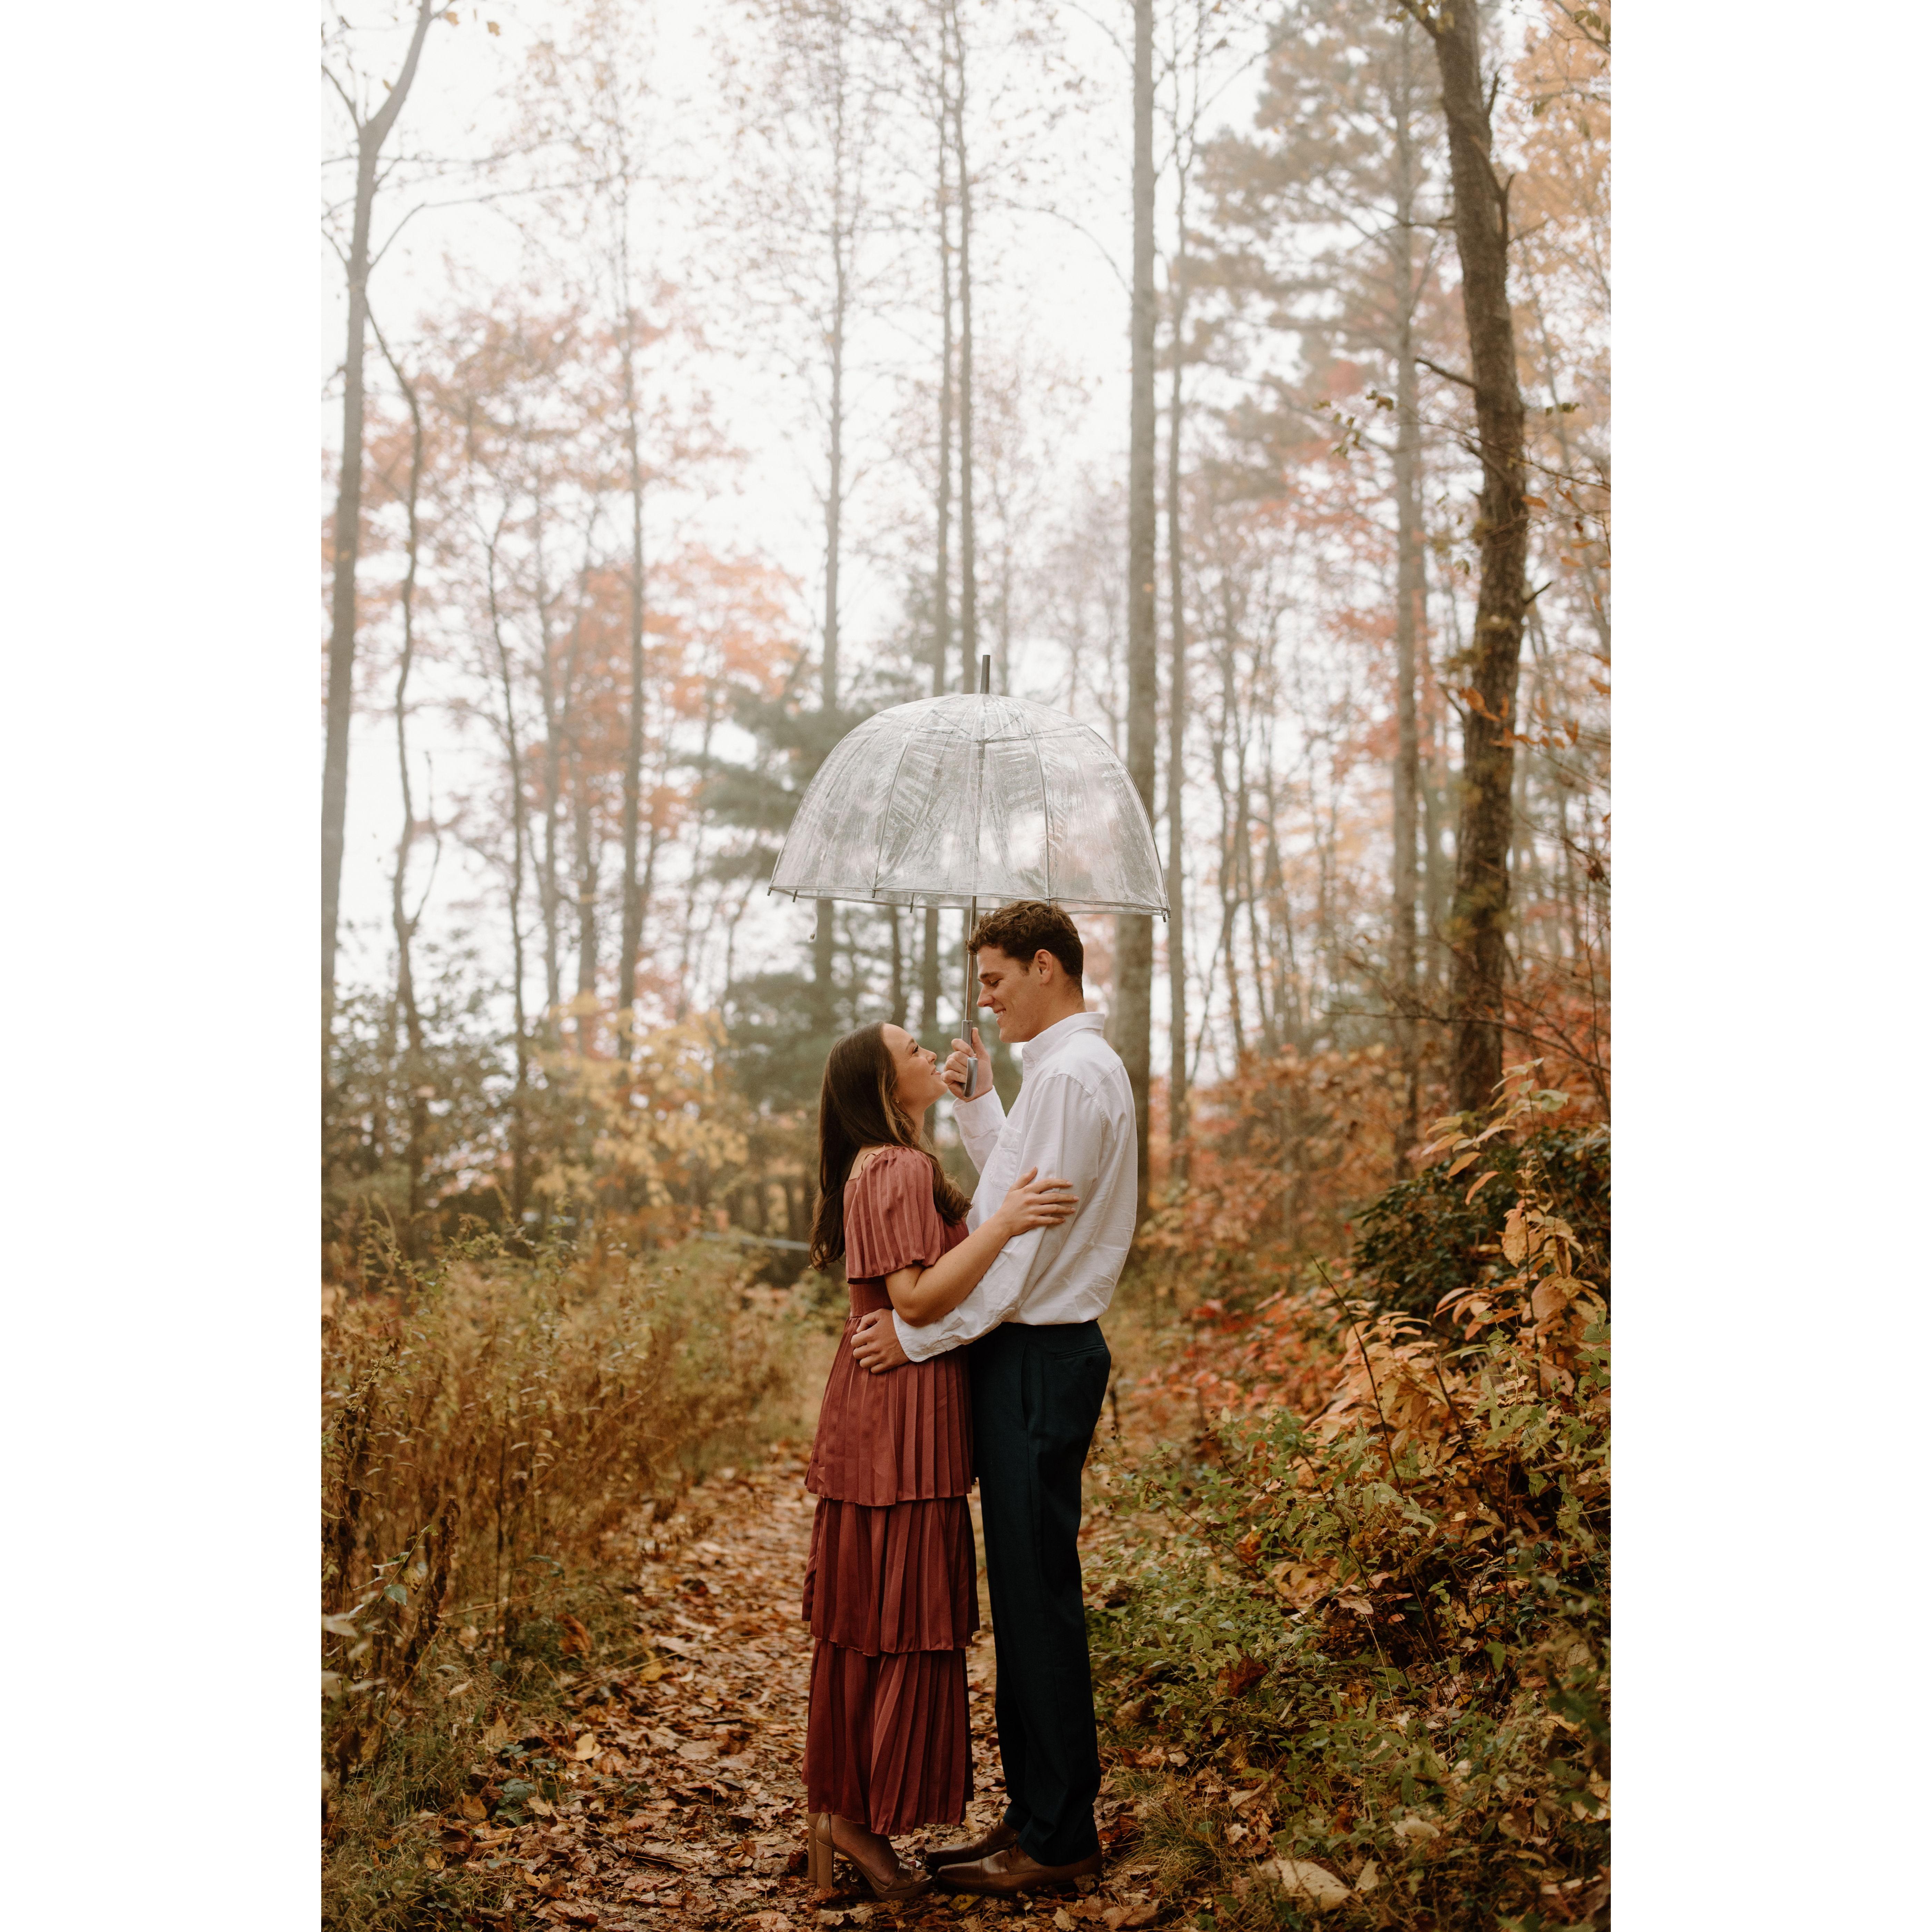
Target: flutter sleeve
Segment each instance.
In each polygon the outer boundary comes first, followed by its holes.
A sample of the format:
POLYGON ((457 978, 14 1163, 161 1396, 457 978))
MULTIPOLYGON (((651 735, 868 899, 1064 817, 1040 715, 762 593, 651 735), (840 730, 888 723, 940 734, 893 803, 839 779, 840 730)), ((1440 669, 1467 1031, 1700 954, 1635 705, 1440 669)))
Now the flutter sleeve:
POLYGON ((845 1210, 846 1270, 849 1280, 875 1280, 910 1265, 932 1266, 946 1251, 944 1227, 933 1199, 932 1166, 924 1156, 910 1149, 891 1148, 874 1156, 850 1190, 845 1210))

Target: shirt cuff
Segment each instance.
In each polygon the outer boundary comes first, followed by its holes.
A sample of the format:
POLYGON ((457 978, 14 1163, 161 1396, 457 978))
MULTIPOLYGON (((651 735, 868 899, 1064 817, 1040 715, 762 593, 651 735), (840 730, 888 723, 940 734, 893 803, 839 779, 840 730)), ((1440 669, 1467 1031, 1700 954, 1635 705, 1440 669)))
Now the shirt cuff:
POLYGON ((910 1361, 928 1360, 957 1346, 956 1342, 946 1339, 941 1333, 943 1322, 920 1328, 910 1324, 895 1310, 892 1317, 900 1346, 910 1361))

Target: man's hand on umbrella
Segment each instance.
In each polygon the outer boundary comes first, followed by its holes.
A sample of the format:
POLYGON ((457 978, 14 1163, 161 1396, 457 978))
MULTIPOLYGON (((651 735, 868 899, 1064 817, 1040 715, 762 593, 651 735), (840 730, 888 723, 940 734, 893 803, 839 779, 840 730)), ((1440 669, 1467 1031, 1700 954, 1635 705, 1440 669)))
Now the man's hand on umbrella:
POLYGON ((992 1090, 992 1067, 990 1053, 983 1044, 979 1029, 974 1028, 970 1050, 964 1042, 956 1038, 952 1043, 952 1050, 941 1068, 941 1078, 956 1100, 962 1096, 969 1061, 976 1057, 980 1064, 974 1096, 976 1100, 992 1090))
POLYGON ((878 1310, 861 1318, 850 1344, 856 1359, 871 1373, 879 1374, 906 1364, 909 1359, 900 1344, 891 1311, 878 1310))

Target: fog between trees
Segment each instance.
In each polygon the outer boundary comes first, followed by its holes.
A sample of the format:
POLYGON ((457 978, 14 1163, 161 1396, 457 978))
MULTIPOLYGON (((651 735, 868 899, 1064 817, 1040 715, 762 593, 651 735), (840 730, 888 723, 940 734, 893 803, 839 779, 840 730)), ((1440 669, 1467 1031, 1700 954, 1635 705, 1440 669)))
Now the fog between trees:
POLYGON ((419 1247, 466 1211, 529 1227, 598 1214, 800 1239, 811 1206, 811 1115, 825 1045, 852 1024, 890 1016, 940 1046, 958 1027, 959 917, 783 905, 764 889, 796 798, 837 737, 877 707, 966 684, 987 653, 995 687, 1061 706, 1108 735, 1143 788, 1170 871, 1171 926, 1089 918, 1090 984, 1147 1102, 1151 1206, 1191 1176, 1195 1210, 1315 1241, 1394 1178, 1434 1116, 1480 1100, 1504 1065, 1540 1056, 1542 1084, 1607 1117, 1608 83, 1602 20, 1559 7, 1453 20, 1337 0, 1276 8, 1158 0, 1088 9, 944 0, 740 0, 700 36, 635 0, 332 20, 324 40, 336 159, 326 176, 330 273, 353 290, 326 398, 328 680, 324 914, 329 1220, 340 1269, 375 1225, 419 1247))

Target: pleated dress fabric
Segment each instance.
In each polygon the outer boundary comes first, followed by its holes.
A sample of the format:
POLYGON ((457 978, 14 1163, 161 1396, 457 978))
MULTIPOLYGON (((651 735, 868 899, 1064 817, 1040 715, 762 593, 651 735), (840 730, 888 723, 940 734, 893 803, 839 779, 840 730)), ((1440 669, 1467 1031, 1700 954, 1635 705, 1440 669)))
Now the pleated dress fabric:
POLYGON ((845 1188, 844 1204, 850 1311, 826 1388, 806 1485, 818 1498, 804 1589, 803 1613, 814 1639, 804 1769, 809 1804, 892 1836, 926 1824, 960 1823, 972 1791, 964 1650, 978 1622, 974 1542, 966 1497, 973 1479, 970 1408, 964 1350, 873 1376, 857 1364, 848 1346, 854 1325, 867 1313, 891 1307, 884 1278, 906 1265, 931 1266, 966 1235, 964 1224, 944 1221, 932 1201, 931 1164, 912 1149, 882 1151, 845 1188))

